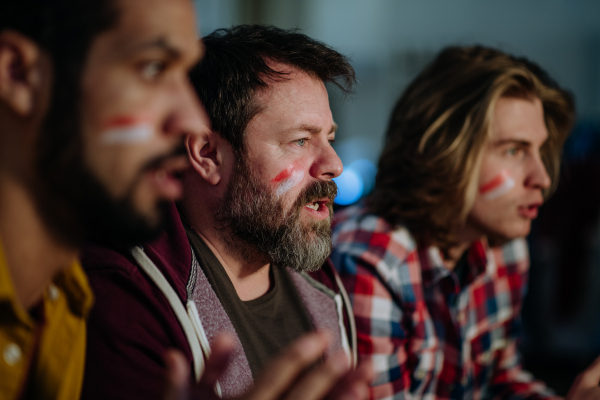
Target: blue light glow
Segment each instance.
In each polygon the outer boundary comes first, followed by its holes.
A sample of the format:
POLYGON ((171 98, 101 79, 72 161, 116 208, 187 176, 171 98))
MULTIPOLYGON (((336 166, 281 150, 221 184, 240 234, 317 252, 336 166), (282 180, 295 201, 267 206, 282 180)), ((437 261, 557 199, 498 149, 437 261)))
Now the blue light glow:
POLYGON ((374 189, 376 177, 377 169, 373 162, 369 160, 365 159, 360 159, 353 162, 348 168, 358 174, 361 179, 363 183, 363 195, 367 195, 374 189))
POLYGON ((341 205, 348 205, 358 201, 363 194, 364 184, 359 174, 349 168, 338 177, 333 179, 338 187, 338 194, 334 200, 335 203, 341 205))

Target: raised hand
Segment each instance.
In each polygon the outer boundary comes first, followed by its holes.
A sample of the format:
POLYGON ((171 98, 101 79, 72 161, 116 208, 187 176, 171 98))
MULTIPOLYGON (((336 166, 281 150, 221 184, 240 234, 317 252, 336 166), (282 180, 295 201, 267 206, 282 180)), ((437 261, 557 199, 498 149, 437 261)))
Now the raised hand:
MULTIPOLYGON (((349 361, 343 352, 334 354, 325 361, 313 366, 322 356, 329 343, 329 336, 322 333, 313 333, 300 338, 290 346, 264 370, 252 389, 238 400, 277 400, 281 399, 292 400, 317 400, 321 399, 336 400, 360 400, 368 398, 368 387, 372 378, 370 366, 362 364, 356 370, 350 370, 349 361)), ((230 337, 223 335, 217 338, 212 346, 212 353, 200 382, 196 385, 190 388, 188 381, 189 377, 189 364, 182 354, 176 351, 169 352, 165 357, 168 370, 165 400, 218 399, 213 389, 218 378, 226 368, 234 344, 230 337)))

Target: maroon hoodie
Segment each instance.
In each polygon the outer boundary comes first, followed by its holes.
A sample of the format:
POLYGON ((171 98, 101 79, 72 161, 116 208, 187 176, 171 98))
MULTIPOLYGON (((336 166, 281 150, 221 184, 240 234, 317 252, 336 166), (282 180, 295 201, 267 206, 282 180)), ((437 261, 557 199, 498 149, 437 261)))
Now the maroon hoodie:
MULTIPOLYGON (((180 349, 192 365, 192 351, 179 321, 166 297, 128 252, 121 252, 95 244, 90 244, 83 250, 82 261, 97 300, 89 318, 85 377, 81 399, 160 399, 163 395, 166 370, 162 357, 168 349, 180 349)), ((174 290, 184 306, 189 300, 194 302, 207 338, 211 342, 221 332, 231 332, 238 341, 237 349, 220 383, 224 399, 241 394, 253 384, 252 376, 243 350, 232 324, 200 268, 195 267, 189 242, 174 204, 170 211, 167 227, 157 240, 143 245, 143 251, 157 267, 174 290)), ((327 353, 343 348, 342 341, 353 347, 355 335, 349 326, 352 316, 345 293, 337 284, 336 272, 328 261, 319 272, 308 275, 290 271, 292 278, 305 305, 315 329, 331 331, 336 339, 327 353), (344 329, 340 328, 340 317, 344 322, 344 329)))

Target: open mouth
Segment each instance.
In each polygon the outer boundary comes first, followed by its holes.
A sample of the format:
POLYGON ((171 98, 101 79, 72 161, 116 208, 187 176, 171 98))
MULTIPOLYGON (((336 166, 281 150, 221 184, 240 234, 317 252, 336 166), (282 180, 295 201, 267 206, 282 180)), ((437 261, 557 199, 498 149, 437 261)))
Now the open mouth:
POLYGON ((186 156, 172 156, 166 159, 162 159, 160 163, 156 163, 147 169, 149 175, 152 183, 160 197, 166 200, 178 200, 183 194, 183 189, 181 181, 183 173, 189 166, 189 162, 186 156))
POLYGON ((308 209, 310 214, 319 219, 327 219, 330 215, 330 211, 328 205, 331 201, 327 198, 325 199, 321 199, 313 201, 305 205, 305 208, 308 209))
POLYGON ((533 204, 528 205, 520 207, 519 208, 519 213, 524 217, 528 219, 532 220, 536 218, 538 214, 538 210, 541 205, 541 203, 535 203, 533 204))
POLYGON ((309 208, 314 209, 312 210, 318 211, 320 206, 320 204, 319 202, 315 202, 311 204, 309 204, 305 207, 309 208))

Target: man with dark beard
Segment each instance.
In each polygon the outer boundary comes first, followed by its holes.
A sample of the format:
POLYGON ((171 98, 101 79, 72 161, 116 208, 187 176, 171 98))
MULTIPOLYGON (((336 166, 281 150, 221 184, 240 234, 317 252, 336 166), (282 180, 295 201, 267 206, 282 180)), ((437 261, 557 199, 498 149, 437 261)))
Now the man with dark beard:
POLYGON ((332 119, 325 82, 332 82, 346 92, 354 83, 354 72, 345 57, 328 47, 301 34, 271 27, 243 26, 217 31, 204 39, 205 52, 204 61, 192 70, 191 79, 213 122, 212 130, 188 137, 185 142, 191 167, 183 176, 185 194, 177 209, 173 205, 167 228, 158 240, 128 251, 96 245, 87 247, 83 260, 98 301, 90 317, 89 349, 83 398, 144 399, 158 398, 167 365, 191 366, 195 380, 200 378, 207 355, 222 354, 218 334, 229 333, 230 363, 220 362, 224 370, 216 386, 224 398, 241 395, 255 385, 250 398, 365 398, 367 391, 368 367, 349 371, 355 343, 348 301, 332 266, 326 261, 331 249, 330 226, 336 187, 332 180, 342 172, 342 165, 331 145, 337 128, 332 119), (266 368, 279 354, 308 366, 313 363, 309 356, 325 352, 325 360, 305 374, 301 369, 290 370, 279 361, 266 368), (163 354, 172 347, 184 353, 167 358, 163 364, 163 354), (304 347, 285 348, 298 338, 304 347), (306 335, 319 343, 306 345, 306 335), (269 394, 260 391, 268 386, 269 394))
POLYGON ((97 238, 124 241, 144 240, 157 229, 163 214, 160 203, 179 198, 182 184, 171 176, 189 164, 186 157, 175 153, 183 145, 183 135, 208 130, 208 121, 188 82, 187 72, 200 56, 192 4, 187 0, 13 0, 0 2, 0 353, 0 398, 79 399, 83 375, 86 331, 85 320, 92 303, 92 293, 77 258, 84 236, 93 231, 97 238))

